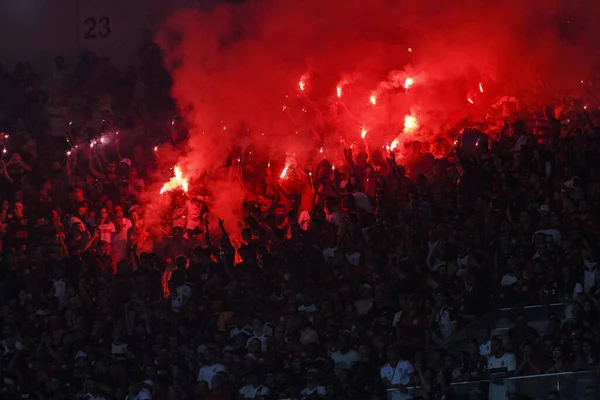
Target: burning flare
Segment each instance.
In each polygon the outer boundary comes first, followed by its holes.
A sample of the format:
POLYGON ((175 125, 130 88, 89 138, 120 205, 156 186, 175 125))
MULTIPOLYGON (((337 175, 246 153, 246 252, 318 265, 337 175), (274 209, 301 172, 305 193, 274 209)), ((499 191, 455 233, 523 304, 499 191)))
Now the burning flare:
POLYGON ((342 88, 339 84, 336 88, 337 96, 339 98, 341 98, 342 92, 342 88))
POLYGON ((467 98, 467 101, 472 104, 474 104, 474 102, 471 98, 467 98))
POLYGON ((301 77, 299 81, 299 89, 302 91, 306 90, 305 89, 305 81, 306 81, 308 77, 306 74, 302 76, 301 77))
MULTIPOLYGON (((396 149, 397 148, 399 143, 398 139, 394 139, 390 145, 389 147, 392 151, 396 149)), ((406 118, 405 120, 405 126, 406 124, 406 118)))
POLYGON ((375 94, 372 94, 369 99, 371 104, 374 105, 376 105, 377 99, 375 94))
POLYGON ((482 83, 479 83, 479 89, 482 94, 484 92, 483 88, 482 83))
POLYGON ((404 132, 407 133, 412 132, 418 128, 418 123, 416 118, 410 115, 406 115, 404 119, 404 132))
POLYGON ((413 85, 414 81, 414 79, 409 77, 408 76, 405 80, 404 85, 405 90, 408 90, 409 87, 413 85))
POLYGON ((289 166, 287 165, 286 165, 283 170, 281 174, 280 175, 280 179, 285 179, 286 177, 289 166))
POLYGON ((174 166, 174 174, 175 176, 171 178, 168 182, 164 184, 160 191, 160 194, 164 194, 165 192, 174 190, 180 188, 187 193, 188 189, 188 180, 182 176, 183 174, 179 166, 174 166))
POLYGON ((361 131, 361 138, 364 139, 365 139, 366 136, 368 132, 366 129, 367 128, 362 128, 361 131))

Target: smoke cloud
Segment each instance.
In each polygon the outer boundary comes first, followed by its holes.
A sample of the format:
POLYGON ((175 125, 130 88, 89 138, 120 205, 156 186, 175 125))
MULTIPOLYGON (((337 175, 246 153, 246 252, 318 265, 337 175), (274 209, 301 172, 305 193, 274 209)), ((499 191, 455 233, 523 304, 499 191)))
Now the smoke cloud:
POLYGON ((600 48, 595 42, 600 29, 591 19, 600 14, 600 3, 589 0, 560 1, 556 0, 455 1, 329 0, 269 0, 215 6, 209 10, 185 9, 171 15, 156 36, 174 82, 172 94, 190 127, 189 149, 183 161, 188 172, 193 174, 222 165, 233 144, 256 143, 257 157, 264 161, 294 151, 302 162, 308 163, 321 146, 332 148, 334 143, 360 141, 360 130, 366 127, 370 139, 382 145, 402 133, 406 113, 416 115, 423 131, 429 132, 470 114, 481 114, 501 96, 515 96, 535 107, 553 101, 563 94, 582 92, 600 58, 600 48), (406 76, 415 80, 407 92, 403 85, 406 76), (370 101, 371 95, 377 99, 374 106, 370 101))

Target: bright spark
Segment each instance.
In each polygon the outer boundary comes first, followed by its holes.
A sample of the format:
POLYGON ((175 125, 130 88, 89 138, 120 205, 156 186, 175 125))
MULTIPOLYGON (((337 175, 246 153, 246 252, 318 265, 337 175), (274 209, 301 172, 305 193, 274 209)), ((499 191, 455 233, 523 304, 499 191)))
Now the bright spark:
POLYGON ((372 94, 370 97, 370 102, 372 105, 376 105, 377 99, 375 95, 376 94, 372 94))
MULTIPOLYGON (((398 139, 394 139, 390 145, 390 150, 395 150, 399 144, 398 139)), ((406 124, 406 117, 405 119, 405 126, 406 124)), ((415 123, 416 125, 416 121, 415 119, 415 123)))
POLYGON ((471 98, 467 98, 468 102, 472 104, 474 104, 474 102, 471 98))
POLYGON ((484 92, 483 88, 482 83, 479 83, 479 89, 482 94, 484 92))
POLYGON ((414 82, 413 78, 408 77, 408 78, 405 79, 404 86, 405 90, 407 90, 414 82))
POLYGON ((342 92, 342 88, 341 86, 337 86, 336 89, 338 99, 339 98, 341 98, 342 92))
POLYGON ((364 139, 365 139, 366 136, 368 132, 365 128, 362 128, 361 131, 361 138, 364 139))

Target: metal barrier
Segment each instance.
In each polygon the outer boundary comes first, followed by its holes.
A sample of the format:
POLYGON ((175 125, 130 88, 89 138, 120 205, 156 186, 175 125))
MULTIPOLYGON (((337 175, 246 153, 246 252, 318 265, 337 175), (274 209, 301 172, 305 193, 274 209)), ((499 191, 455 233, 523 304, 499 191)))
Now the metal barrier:
POLYGON ((524 312, 527 319, 532 326, 537 329, 545 330, 546 326, 546 322, 550 313, 557 314, 559 318, 564 319, 567 311, 571 305, 566 303, 554 303, 556 304, 526 306, 518 308, 504 308, 493 310, 471 323, 458 330, 445 342, 441 346, 447 350, 461 348, 467 340, 472 339, 482 340, 489 329, 495 335, 504 335, 513 325, 514 319, 518 313, 524 312))
MULTIPOLYGON (((507 400, 512 393, 537 399, 544 399, 546 394, 551 391, 557 391, 563 399, 574 400, 582 396, 598 395, 600 387, 600 380, 597 371, 582 371, 551 374, 514 377, 504 380, 503 385, 497 385, 487 380, 455 383, 451 385, 459 399, 469 399, 471 392, 481 392, 481 400, 507 400)), ((408 387, 408 393, 402 393, 396 389, 388 389, 387 400, 408 400, 416 398, 423 394, 422 387, 408 387)))

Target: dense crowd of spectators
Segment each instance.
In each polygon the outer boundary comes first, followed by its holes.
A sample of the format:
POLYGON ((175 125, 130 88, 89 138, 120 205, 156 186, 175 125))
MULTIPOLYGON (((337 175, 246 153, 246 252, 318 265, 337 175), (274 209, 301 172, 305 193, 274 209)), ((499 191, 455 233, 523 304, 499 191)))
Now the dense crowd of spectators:
MULTIPOLYGON (((0 128, 5 132, 0 170, 0 280, 1 398, 6 399, 220 399, 243 398, 282 399, 361 399, 386 397, 386 389, 396 388, 401 399, 408 386, 420 386, 419 396, 426 399, 453 398, 451 383, 492 378, 490 393, 511 391, 501 380, 505 376, 597 369, 600 355, 600 277, 594 253, 599 244, 600 221, 595 210, 600 200, 600 113, 578 101, 537 114, 522 114, 493 129, 482 125, 466 131, 437 159, 429 151, 433 144, 412 143, 398 164, 392 154, 347 152, 343 165, 323 160, 309 177, 299 166, 291 167, 288 180, 275 179, 268 166, 257 164, 240 148, 242 177, 256 194, 245 203, 246 219, 237 251, 221 219, 218 238, 208 236, 210 203, 175 192, 167 233, 147 226, 142 198, 153 163, 152 148, 129 142, 130 148, 86 145, 110 126, 157 132, 173 114, 168 73, 161 67, 159 50, 149 41, 140 49, 141 67, 119 71, 89 52, 73 71, 57 56, 52 80, 43 82, 27 63, 19 63, 12 73, 0 70, 0 128), (529 327, 523 313, 516 315, 514 327, 505 337, 474 338, 456 353, 443 350, 452 333, 496 307, 569 302, 565 315, 551 314, 544 332, 529 327)), ((475 388, 468 399, 482 399, 489 394, 475 388)))

